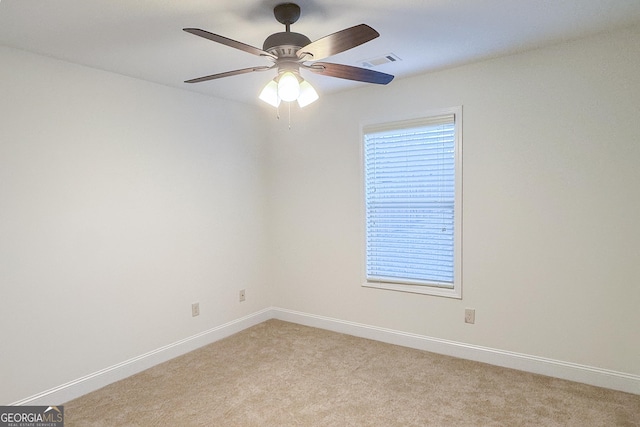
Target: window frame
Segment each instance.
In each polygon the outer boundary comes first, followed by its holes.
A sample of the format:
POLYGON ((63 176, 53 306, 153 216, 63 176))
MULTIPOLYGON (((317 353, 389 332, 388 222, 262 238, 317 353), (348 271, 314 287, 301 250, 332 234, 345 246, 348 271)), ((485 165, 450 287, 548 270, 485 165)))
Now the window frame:
POLYGON ((463 163, 462 106, 439 109, 426 112, 417 118, 379 123, 365 124, 361 126, 360 150, 361 184, 361 204, 363 235, 362 273, 364 278, 362 286, 365 287, 420 294, 462 299, 462 291, 463 273, 462 269, 463 183, 463 163), (413 284, 400 282, 375 281, 367 279, 367 238, 366 179, 365 156, 365 138, 366 134, 387 130, 409 128, 426 124, 435 118, 453 114, 454 120, 454 165, 455 169, 454 188, 454 275, 453 286, 445 286, 441 283, 435 282, 424 284, 413 284))

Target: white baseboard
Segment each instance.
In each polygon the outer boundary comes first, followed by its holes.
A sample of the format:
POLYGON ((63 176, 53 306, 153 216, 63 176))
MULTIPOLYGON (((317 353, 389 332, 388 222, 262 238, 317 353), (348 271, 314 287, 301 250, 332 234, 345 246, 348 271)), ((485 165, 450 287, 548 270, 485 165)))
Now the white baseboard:
POLYGON ((533 356, 440 339, 295 311, 275 307, 271 307, 192 336, 144 354, 13 403, 12 406, 25 405, 59 405, 203 346, 224 338, 270 319, 276 319, 388 343, 524 371, 626 392, 640 395, 640 376, 533 356))
POLYGON ((272 318, 272 309, 268 308, 189 337, 85 376, 13 403, 10 406, 35 405, 59 405, 88 393, 125 378, 203 346, 227 337, 250 327, 256 325, 272 318))
POLYGON ((374 340, 456 357, 553 377, 587 384, 640 395, 640 376, 572 363, 473 345, 414 334, 331 318, 277 308, 273 308, 272 318, 374 340))

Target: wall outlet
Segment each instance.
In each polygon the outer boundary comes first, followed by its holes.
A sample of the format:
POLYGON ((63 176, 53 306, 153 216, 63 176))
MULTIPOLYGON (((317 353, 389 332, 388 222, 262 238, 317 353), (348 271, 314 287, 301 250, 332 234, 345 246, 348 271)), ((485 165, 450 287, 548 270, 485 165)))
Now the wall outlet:
POLYGON ((465 323, 474 324, 475 322, 475 309, 465 309, 465 323))
POLYGON ((199 303, 193 303, 192 306, 192 317, 200 316, 199 315, 199 303))
POLYGON ((239 291, 239 301, 241 302, 245 301, 246 297, 245 296, 245 291, 244 289, 239 291))

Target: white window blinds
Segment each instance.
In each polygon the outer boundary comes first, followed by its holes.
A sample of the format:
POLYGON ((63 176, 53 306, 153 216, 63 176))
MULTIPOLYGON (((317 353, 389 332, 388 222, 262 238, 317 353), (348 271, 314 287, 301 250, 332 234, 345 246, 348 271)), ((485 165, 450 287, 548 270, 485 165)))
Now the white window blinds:
POLYGON ((366 234, 366 273, 368 281, 426 285, 453 288, 455 269, 455 240, 456 161, 455 114, 449 114, 420 120, 364 129, 364 139, 366 234))

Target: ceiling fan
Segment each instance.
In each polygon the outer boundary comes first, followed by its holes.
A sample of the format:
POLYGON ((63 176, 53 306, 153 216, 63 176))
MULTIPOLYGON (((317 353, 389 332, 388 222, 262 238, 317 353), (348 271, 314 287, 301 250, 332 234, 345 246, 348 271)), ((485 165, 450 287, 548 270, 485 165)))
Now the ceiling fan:
POLYGON ((328 62, 314 62, 345 51, 377 38, 380 34, 368 25, 362 24, 342 30, 319 39, 313 42, 305 35, 290 31, 290 26, 297 21, 300 15, 300 7, 293 3, 284 3, 274 7, 274 15, 277 21, 285 25, 285 31, 270 35, 265 41, 261 49, 197 28, 185 28, 184 31, 272 61, 273 65, 250 67, 201 77, 185 81, 185 83, 197 83, 246 73, 276 69, 278 74, 274 79, 267 84, 260 95, 261 99, 277 107, 281 100, 288 102, 297 100, 301 108, 316 100, 318 95, 311 85, 300 76, 301 68, 317 74, 351 80, 377 84, 388 84, 395 76, 373 70, 328 62))

